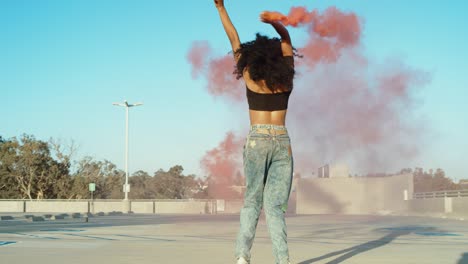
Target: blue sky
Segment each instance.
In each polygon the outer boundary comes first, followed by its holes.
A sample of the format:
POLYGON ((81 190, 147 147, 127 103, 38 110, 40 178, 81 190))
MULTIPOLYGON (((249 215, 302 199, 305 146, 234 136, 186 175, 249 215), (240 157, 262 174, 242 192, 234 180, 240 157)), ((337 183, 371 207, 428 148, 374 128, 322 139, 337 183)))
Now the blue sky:
MULTIPOLYGON (((0 2, 0 94, 3 104, 0 119, 0 135, 7 138, 27 133, 44 140, 51 137, 65 141, 74 140, 79 146, 78 158, 87 155, 100 159, 107 159, 124 168, 124 110, 111 105, 114 101, 144 102, 142 106, 130 110, 130 172, 141 168, 151 174, 160 168, 166 169, 175 164, 183 165, 187 173, 200 174, 199 159, 224 138, 226 131, 237 128, 239 123, 232 121, 232 106, 210 96, 205 91, 205 80, 192 80, 191 69, 185 56, 194 40, 207 40, 219 55, 229 52, 229 45, 212 1, 143 1, 101 0, 59 1, 5 0, 0 2)), ((421 155, 406 167, 443 168, 448 176, 456 180, 468 177, 468 138, 467 106, 468 90, 468 31, 464 11, 468 6, 464 1, 374 1, 224 0, 242 41, 253 39, 255 32, 274 33, 258 21, 258 14, 264 10, 274 10, 288 13, 290 6, 305 6, 311 9, 323 10, 330 6, 335 6, 344 11, 354 12, 364 20, 362 45, 369 57, 378 60, 393 56, 401 57, 409 66, 429 73, 431 80, 418 95, 418 112, 425 120, 427 129, 431 129, 431 139, 421 155)), ((292 39, 301 35, 301 30, 291 29, 292 39)))

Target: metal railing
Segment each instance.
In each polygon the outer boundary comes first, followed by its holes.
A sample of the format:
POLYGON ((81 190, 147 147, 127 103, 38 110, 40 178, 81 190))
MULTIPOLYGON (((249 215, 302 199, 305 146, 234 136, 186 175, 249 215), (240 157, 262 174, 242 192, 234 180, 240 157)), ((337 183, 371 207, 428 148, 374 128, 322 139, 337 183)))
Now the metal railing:
POLYGON ((414 193, 413 196, 414 199, 423 199, 434 198, 463 197, 468 197, 468 189, 464 189, 466 190, 450 190, 444 191, 426 192, 414 193))

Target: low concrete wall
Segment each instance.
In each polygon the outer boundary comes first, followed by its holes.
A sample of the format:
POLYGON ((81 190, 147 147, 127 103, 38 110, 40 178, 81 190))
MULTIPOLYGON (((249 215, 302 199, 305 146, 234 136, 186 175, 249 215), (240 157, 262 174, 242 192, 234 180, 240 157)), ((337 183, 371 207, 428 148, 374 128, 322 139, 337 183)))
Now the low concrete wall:
POLYGON ((434 198, 414 199, 408 201, 409 214, 422 215, 434 216, 459 217, 468 217, 468 197, 442 197, 438 198, 434 198))
POLYGON ((218 213, 232 214, 236 214, 240 213, 241 210, 243 205, 243 200, 226 200, 225 202, 224 211, 218 213))
POLYGON ((452 200, 452 205, 453 213, 465 216, 468 216, 468 197, 459 197, 455 198, 451 198, 452 200))
POLYGON ((0 212, 6 212, 13 213, 24 212, 24 201, 0 201, 0 212))
POLYGON ((73 213, 77 212, 82 213, 88 212, 95 213, 102 212, 106 213, 113 212, 126 212, 131 211, 135 213, 160 214, 214 214, 217 210, 217 204, 215 200, 138 200, 134 201, 112 200, 96 200, 92 201, 74 200, 50 200, 28 201, 23 200, 13 201, 0 201, 0 213, 15 212, 37 213, 35 212, 46 213, 48 212, 53 213, 73 213))
POLYGON ((413 183, 413 176, 409 174, 387 177, 357 177, 335 178, 324 178, 302 179, 298 182, 296 196, 296 214, 375 214, 385 211, 401 213, 408 210, 405 198, 405 190, 408 197, 412 197, 413 183))
POLYGON ((128 208, 125 204, 129 202, 119 201, 94 201, 93 204, 94 213, 101 212, 107 213, 116 211, 117 212, 128 212, 128 208))
POLYGON ((203 202, 195 201, 157 201, 155 207, 155 213, 158 214, 200 214, 211 213, 212 208, 211 204, 213 203, 202 201, 203 202))
POLYGON ((74 200, 66 201, 59 201, 42 200, 38 201, 26 201, 26 212, 60 212, 67 213, 80 212, 85 213, 83 212, 88 212, 88 201, 72 201, 74 200))
POLYGON ((427 199, 413 199, 408 201, 409 207, 409 213, 426 214, 441 214, 445 213, 445 199, 443 198, 431 198, 427 199))
MULTIPOLYGON (((400 213, 397 209, 407 209, 402 212, 406 215, 451 216, 468 217, 468 197, 457 197, 414 199, 404 201, 404 205, 396 204, 386 207, 386 194, 379 198, 378 190, 367 190, 365 196, 367 200, 360 197, 351 197, 357 191, 354 187, 352 192, 346 192, 351 198, 347 200, 343 197, 336 197, 324 195, 324 188, 314 195, 322 195, 321 199, 313 200, 304 200, 310 196, 302 197, 298 196, 298 201, 309 202, 305 205, 298 203, 297 213, 314 213, 319 214, 338 213, 373 214, 375 210, 390 208, 397 208, 390 213, 400 213)), ((243 200, 138 200, 134 201, 110 200, 97 200, 89 204, 89 210, 94 213, 115 211, 127 213, 129 209, 135 213, 155 214, 239 214, 243 204, 243 200)), ((17 200, 19 201, 3 200, 0 204, 0 213, 77 213, 83 213, 88 212, 88 201, 78 200, 51 200, 31 201, 17 200)), ((293 209, 291 203, 288 209, 288 214, 293 209)), ((294 200, 292 195, 290 202, 294 200)))
POLYGON ((153 201, 147 202, 149 201, 132 201, 131 204, 131 211, 135 213, 152 214, 154 213, 154 203, 153 201))

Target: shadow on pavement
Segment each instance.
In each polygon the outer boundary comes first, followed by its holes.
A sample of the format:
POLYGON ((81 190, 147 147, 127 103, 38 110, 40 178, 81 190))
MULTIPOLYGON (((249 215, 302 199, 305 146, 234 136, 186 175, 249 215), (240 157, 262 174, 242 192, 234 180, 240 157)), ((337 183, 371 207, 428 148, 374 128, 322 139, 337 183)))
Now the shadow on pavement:
MULTIPOLYGON (((405 227, 388 228, 380 229, 376 231, 391 231, 390 233, 384 236, 379 239, 370 241, 359 245, 326 254, 325 255, 300 262, 297 264, 308 264, 316 262, 321 260, 339 255, 340 256, 326 263, 329 264, 337 264, 342 262, 359 254, 388 244, 398 237, 410 234, 414 232, 424 232, 435 231, 435 228, 429 227, 407 226, 405 227)), ((468 262, 462 262, 468 258, 467 254, 464 254, 464 258, 458 264, 468 264, 468 262)))
POLYGON ((461 258, 457 263, 458 264, 468 264, 468 252, 467 252, 463 254, 461 258))

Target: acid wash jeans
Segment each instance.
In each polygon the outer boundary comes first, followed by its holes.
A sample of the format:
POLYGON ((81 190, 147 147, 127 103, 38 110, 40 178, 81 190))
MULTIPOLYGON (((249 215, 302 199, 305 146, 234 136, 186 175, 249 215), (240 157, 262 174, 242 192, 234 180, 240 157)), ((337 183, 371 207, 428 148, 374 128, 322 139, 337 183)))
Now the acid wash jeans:
POLYGON ((251 256, 250 251, 252 247, 257 225, 263 204, 268 228, 273 247, 273 253, 277 264, 287 264, 289 261, 289 254, 287 242, 287 235, 285 219, 285 213, 291 188, 293 171, 293 160, 290 143, 290 139, 285 126, 269 125, 252 125, 244 147, 244 171, 246 179, 246 191, 244 197, 244 205, 240 214, 240 229, 237 237, 236 250, 236 258, 243 257, 249 262, 251 256))

